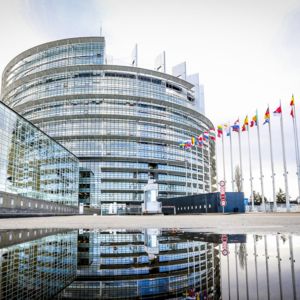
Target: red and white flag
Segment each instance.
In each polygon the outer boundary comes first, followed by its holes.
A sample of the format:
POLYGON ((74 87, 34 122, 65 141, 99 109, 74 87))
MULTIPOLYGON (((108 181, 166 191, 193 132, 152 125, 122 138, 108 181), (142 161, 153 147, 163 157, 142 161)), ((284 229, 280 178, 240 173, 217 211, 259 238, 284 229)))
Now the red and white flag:
POLYGON ((279 116, 282 112, 281 105, 273 112, 274 117, 275 116, 279 116))

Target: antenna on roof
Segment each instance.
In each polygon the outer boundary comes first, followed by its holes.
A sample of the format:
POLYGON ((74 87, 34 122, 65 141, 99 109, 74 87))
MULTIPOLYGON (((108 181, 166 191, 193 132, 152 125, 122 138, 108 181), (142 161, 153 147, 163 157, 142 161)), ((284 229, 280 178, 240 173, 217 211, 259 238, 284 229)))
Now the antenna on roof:
POLYGON ((175 65, 172 69, 172 75, 176 77, 180 78, 184 80, 186 80, 186 62, 182 62, 184 63, 181 63, 177 65, 175 65))
POLYGON ((138 46, 136 43, 132 51, 131 58, 131 66, 136 67, 138 66, 138 46))
POLYGON ((102 37, 102 23, 100 26, 100 37, 102 37))
POLYGON ((158 55, 155 60, 155 70, 158 71, 165 73, 166 73, 166 54, 164 50, 163 52, 158 55))

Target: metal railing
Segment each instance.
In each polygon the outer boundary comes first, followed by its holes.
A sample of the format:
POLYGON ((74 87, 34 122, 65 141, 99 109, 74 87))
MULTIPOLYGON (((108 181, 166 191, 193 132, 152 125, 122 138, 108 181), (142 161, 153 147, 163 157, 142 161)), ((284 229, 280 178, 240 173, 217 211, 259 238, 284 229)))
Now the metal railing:
MULTIPOLYGON (((275 209, 273 204, 269 203, 266 203, 265 206, 261 204, 262 205, 254 205, 254 210, 251 205, 246 205, 245 207, 245 211, 246 213, 255 212, 287 212, 286 205, 287 204, 277 204, 277 209, 275 209)), ((300 205, 298 204, 290 204, 290 212, 300 212, 300 205)))

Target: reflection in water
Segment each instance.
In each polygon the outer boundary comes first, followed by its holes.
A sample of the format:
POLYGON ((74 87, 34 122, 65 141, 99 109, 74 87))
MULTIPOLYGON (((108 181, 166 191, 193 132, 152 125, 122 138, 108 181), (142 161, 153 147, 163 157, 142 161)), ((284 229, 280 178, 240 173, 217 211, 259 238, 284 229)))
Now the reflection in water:
POLYGON ((218 253, 214 242, 208 242, 200 241, 206 236, 202 234, 173 231, 161 231, 154 228, 141 231, 127 231, 123 230, 111 231, 80 231, 78 237, 78 254, 77 279, 59 295, 61 299, 113 299, 156 298, 160 299, 167 298, 181 298, 187 293, 193 298, 200 291, 202 298, 220 298, 220 278, 218 253))
POLYGON ((60 230, 53 231, 39 230, 0 231, 0 299, 299 299, 300 291, 300 237, 289 235, 223 235, 199 233, 194 230, 160 230, 156 229, 136 230, 60 230))
POLYGON ((238 254, 239 264, 242 269, 246 268, 245 267, 246 253, 246 249, 245 244, 241 243, 240 242, 239 247, 238 254))
POLYGON ((50 299, 74 280, 76 276, 77 244, 77 232, 73 231, 68 233, 57 233, 56 235, 46 236, 39 239, 9 246, 13 239, 21 240, 22 238, 28 241, 30 237, 45 235, 37 231, 26 230, 14 232, 1 232, 0 255, 0 299, 50 299))
POLYGON ((282 236, 278 234, 268 235, 247 235, 247 243, 237 244, 228 244, 228 250, 229 254, 227 257, 221 256, 220 263, 221 273, 222 299, 300 299, 300 237, 296 235, 288 235, 282 236))

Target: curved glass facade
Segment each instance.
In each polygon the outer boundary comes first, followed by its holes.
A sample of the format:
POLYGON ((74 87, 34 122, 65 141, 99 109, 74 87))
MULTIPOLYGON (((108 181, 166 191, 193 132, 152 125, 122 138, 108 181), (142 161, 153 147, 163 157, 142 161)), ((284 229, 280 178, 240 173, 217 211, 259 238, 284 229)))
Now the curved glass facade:
POLYGON ((140 68, 104 64, 105 51, 105 42, 103 37, 88 37, 62 40, 41 45, 23 52, 9 63, 4 71, 2 81, 2 100, 62 144, 79 158, 81 169, 80 173, 79 200, 87 205, 98 207, 102 204, 116 202, 127 204, 139 204, 143 199, 143 188, 149 178, 155 178, 159 185, 159 197, 171 197, 194 193, 214 191, 216 183, 215 160, 215 147, 212 141, 202 148, 194 149, 190 152, 179 148, 178 144, 213 127, 212 123, 203 115, 198 112, 195 103, 194 86, 189 82, 167 74, 140 68))

